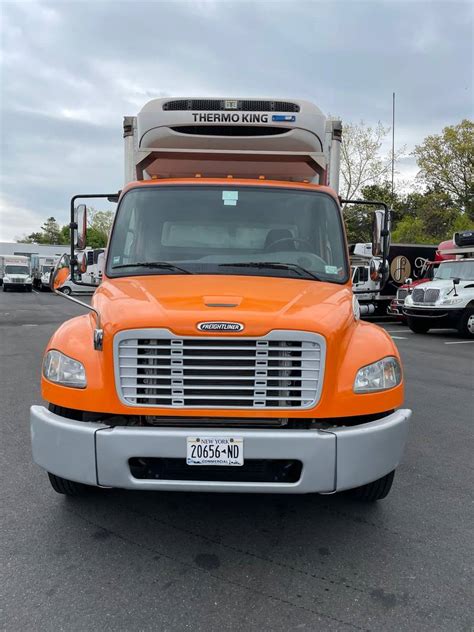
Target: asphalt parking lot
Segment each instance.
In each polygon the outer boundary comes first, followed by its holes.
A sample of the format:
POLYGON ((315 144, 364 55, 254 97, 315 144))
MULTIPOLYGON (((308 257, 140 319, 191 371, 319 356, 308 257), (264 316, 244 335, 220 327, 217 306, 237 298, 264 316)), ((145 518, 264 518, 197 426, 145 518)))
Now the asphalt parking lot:
POLYGON ((372 505, 363 505, 344 496, 297 496, 146 493, 100 490, 83 499, 66 499, 52 491, 45 473, 31 462, 28 407, 41 401, 39 378, 42 353, 50 335, 63 320, 83 312, 81 308, 49 293, 0 293, 0 365, 1 429, 0 454, 2 463, 0 580, 2 629, 7 631, 50 630, 170 630, 313 630, 430 631, 473 630, 472 615, 472 450, 474 343, 466 343, 450 332, 436 332, 423 336, 412 334, 400 324, 384 323, 402 353, 406 380, 406 405, 414 410, 408 446, 388 499, 372 505))

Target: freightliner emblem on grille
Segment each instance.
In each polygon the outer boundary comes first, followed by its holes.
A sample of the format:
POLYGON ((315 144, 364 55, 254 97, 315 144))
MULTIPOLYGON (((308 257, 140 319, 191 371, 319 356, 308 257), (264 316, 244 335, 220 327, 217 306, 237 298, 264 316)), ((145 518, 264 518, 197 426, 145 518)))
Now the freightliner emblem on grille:
POLYGON ((202 322, 197 324, 198 330, 203 331, 208 331, 217 332, 221 331, 228 332, 239 332, 244 329, 244 325, 240 323, 232 322, 222 322, 202 322))

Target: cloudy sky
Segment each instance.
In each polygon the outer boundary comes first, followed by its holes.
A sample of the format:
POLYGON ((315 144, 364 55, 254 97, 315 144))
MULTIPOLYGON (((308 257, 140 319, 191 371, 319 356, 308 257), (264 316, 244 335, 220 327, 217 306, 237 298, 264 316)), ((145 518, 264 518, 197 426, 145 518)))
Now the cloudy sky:
MULTIPOLYGON (((1 0, 1 177, 0 240, 11 240, 37 229, 50 214, 66 224, 69 198, 75 193, 116 191, 122 186, 122 115, 135 114, 148 99, 158 96, 247 96, 297 97, 312 100, 323 110, 351 122, 391 123, 391 93, 397 93, 397 145, 407 144, 409 151, 429 133, 438 133, 445 126, 473 116, 473 4, 466 0, 317 1, 283 0, 246 2, 241 0, 201 1, 55 1, 1 0)), ((411 177, 417 170, 409 157, 399 163, 400 177, 411 177)))

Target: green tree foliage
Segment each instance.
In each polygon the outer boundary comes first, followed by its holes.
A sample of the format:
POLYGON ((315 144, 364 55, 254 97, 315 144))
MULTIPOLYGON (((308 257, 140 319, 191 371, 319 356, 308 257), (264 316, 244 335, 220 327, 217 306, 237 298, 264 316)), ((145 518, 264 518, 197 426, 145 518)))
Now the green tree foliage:
POLYGON ((440 135, 429 135, 414 151, 420 171, 419 176, 431 189, 443 191, 451 197, 457 206, 464 210, 470 219, 474 221, 474 122, 466 119, 455 125, 445 127, 440 135))
MULTIPOLYGON (((114 211, 100 211, 90 208, 88 211, 88 223, 87 246, 93 248, 104 248, 107 244, 108 237, 112 224, 114 216, 114 211)), ((40 231, 34 232, 18 241, 21 243, 56 244, 66 245, 70 243, 70 232, 69 225, 65 225, 60 228, 54 217, 49 217, 41 227, 40 231)))
POLYGON ((107 245, 108 237, 113 221, 114 215, 114 211, 98 211, 92 208, 88 210, 88 222, 87 245, 92 248, 102 248, 107 245))
MULTIPOLYGON (((380 152, 382 144, 390 129, 383 126, 380 122, 374 127, 366 126, 363 121, 358 124, 347 124, 343 126, 343 130, 341 146, 341 198, 351 200, 360 197, 365 187, 381 184, 386 180, 391 170, 391 155, 382 156, 380 152)), ((395 161, 405 152, 404 147, 395 152, 395 161)))
POLYGON ((53 245, 62 244, 67 244, 69 241, 69 228, 67 227, 60 228, 58 223, 55 218, 51 216, 52 217, 47 218, 41 227, 40 231, 34 232, 18 241, 21 243, 28 243, 49 244, 53 245), (67 236, 65 233, 65 228, 67 231, 67 236))

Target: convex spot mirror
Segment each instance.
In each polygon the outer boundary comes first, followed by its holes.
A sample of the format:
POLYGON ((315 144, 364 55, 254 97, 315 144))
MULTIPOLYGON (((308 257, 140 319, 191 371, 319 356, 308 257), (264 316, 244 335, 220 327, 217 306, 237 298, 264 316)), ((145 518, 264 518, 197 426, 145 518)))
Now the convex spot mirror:
POLYGON ((378 281, 381 277, 382 265, 380 261, 372 260, 370 262, 370 279, 374 282, 378 281))
POLYGON ((372 255, 377 257, 382 255, 383 247, 383 239, 382 234, 383 230, 384 218, 385 213, 381 210, 376 210, 373 215, 372 228, 372 255))
POLYGON ((50 276, 50 289, 57 292, 67 279, 70 273, 70 258, 67 254, 63 254, 56 265, 52 272, 50 276))
POLYGON ((75 207, 75 223, 77 224, 77 228, 75 230, 75 248, 81 250, 86 247, 87 223, 87 210, 86 205, 82 204, 75 207))
POLYGON ((76 257, 77 265, 77 270, 80 274, 84 274, 87 270, 87 257, 86 253, 82 252, 79 252, 76 257))

